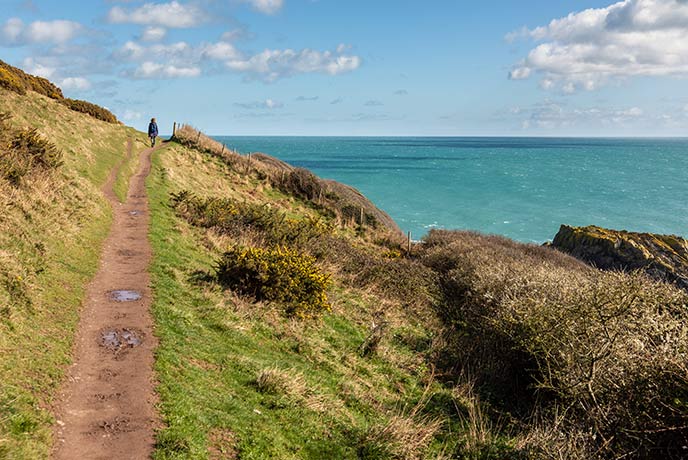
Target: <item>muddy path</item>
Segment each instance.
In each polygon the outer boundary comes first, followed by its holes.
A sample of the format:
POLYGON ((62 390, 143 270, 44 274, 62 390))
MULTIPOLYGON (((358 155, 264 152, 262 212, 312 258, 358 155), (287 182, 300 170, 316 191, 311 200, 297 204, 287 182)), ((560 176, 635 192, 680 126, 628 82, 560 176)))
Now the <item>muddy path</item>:
MULTIPOLYGON (((119 167, 112 171, 103 191, 113 208, 114 220, 110 233, 105 242, 98 271, 88 287, 85 303, 75 341, 74 363, 70 369, 56 411, 55 442, 52 453, 53 459, 147 459, 152 452, 157 418, 154 406, 156 399, 154 390, 153 351, 156 346, 150 309, 151 293, 148 268, 152 253, 148 238, 149 210, 144 181, 150 172, 152 148, 140 152, 139 169, 131 180, 126 202, 120 204, 112 189, 119 167)), ((134 154, 131 140, 128 145, 128 155, 134 154)))

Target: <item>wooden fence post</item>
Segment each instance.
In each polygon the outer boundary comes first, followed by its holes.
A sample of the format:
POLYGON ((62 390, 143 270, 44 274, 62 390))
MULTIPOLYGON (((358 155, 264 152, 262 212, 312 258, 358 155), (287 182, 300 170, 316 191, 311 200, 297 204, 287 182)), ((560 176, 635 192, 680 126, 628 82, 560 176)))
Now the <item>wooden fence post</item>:
POLYGON ((176 134, 176 132, 177 124, 178 123, 174 122, 173 127, 173 138, 176 134))
POLYGON ((409 256, 411 252, 411 231, 408 231, 407 249, 407 252, 409 256))

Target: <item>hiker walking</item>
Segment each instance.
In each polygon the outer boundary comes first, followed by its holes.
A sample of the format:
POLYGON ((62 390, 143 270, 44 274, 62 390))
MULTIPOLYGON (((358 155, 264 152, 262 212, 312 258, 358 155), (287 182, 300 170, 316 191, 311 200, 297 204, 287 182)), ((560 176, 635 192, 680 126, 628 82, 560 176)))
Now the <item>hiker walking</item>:
POLYGON ((148 135, 151 141, 151 147, 155 147, 156 138, 158 135, 158 127, 155 118, 152 118, 148 128, 148 135))

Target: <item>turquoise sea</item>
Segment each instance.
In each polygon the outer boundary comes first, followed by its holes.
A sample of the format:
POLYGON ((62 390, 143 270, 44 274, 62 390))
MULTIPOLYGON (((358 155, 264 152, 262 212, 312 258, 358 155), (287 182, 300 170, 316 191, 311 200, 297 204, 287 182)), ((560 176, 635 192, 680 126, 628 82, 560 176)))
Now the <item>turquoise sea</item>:
POLYGON ((379 207, 390 214, 404 231, 411 231, 414 239, 418 239, 432 228, 467 229, 503 235, 522 241, 539 243, 553 238, 561 224, 580 225, 593 224, 611 228, 674 234, 688 236, 688 139, 488 138, 459 138, 241 137, 215 136, 221 141, 243 153, 263 152, 281 159, 293 165, 309 169, 321 177, 330 178, 356 187, 379 207))

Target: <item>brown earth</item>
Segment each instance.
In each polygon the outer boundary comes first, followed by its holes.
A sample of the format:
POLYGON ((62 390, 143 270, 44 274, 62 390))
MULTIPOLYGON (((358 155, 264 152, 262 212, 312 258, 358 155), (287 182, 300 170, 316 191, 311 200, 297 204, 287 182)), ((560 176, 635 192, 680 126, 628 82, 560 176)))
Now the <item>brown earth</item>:
MULTIPOLYGON (((150 280, 148 268, 152 253, 148 238, 149 210, 144 181, 150 172, 152 148, 140 152, 140 168, 131 181, 126 202, 120 204, 112 189, 119 167, 112 171, 103 190, 113 209, 114 221, 102 253, 99 270, 89 286, 75 341, 74 363, 70 369, 56 411, 55 442, 52 453, 54 459, 144 459, 150 457, 154 442, 154 430, 159 420, 155 410, 156 396, 154 391, 153 354, 156 344, 150 312, 151 298, 150 280)), ((130 140, 127 154, 132 156, 132 144, 130 140)))

